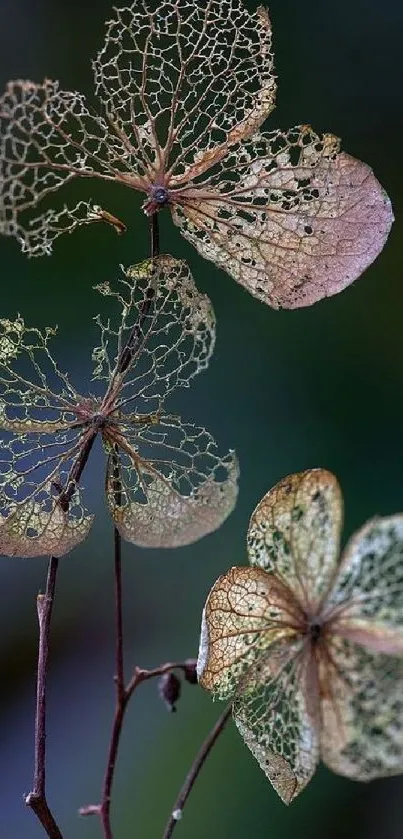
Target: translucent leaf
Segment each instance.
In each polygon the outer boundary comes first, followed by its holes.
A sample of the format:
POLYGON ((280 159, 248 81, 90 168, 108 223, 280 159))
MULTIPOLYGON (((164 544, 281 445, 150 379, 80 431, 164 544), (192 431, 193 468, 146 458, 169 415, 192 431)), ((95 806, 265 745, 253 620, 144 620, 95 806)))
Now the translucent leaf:
POLYGON ((307 651, 298 635, 298 630, 303 620, 303 614, 288 588, 276 577, 259 568, 235 568, 218 579, 208 597, 203 615, 197 670, 200 684, 219 699, 233 698, 233 712, 236 723, 246 743, 283 800, 288 803, 297 795, 313 774, 318 760, 318 693, 314 670, 307 651))
POLYGON ((91 202, 80 201, 76 206, 71 208, 65 205, 59 210, 49 209, 41 216, 30 220, 26 230, 12 227, 17 231, 22 251, 30 257, 36 256, 51 255, 54 240, 64 233, 71 233, 79 227, 98 221, 106 221, 121 233, 124 226, 119 220, 111 221, 113 217, 91 202))
POLYGON ((71 471, 81 445, 82 431, 78 430, 74 406, 79 404, 80 398, 71 385, 66 375, 59 370, 49 351, 49 341, 55 331, 48 329, 43 331, 27 327, 20 316, 14 321, 0 319, 0 428, 1 432, 0 463, 0 553, 27 557, 45 554, 60 556, 70 550, 86 537, 92 522, 85 509, 78 488, 71 481, 71 471), (60 493, 68 490, 71 500, 67 510, 60 502, 60 493))
POLYGON ((374 778, 403 772, 403 659, 370 652, 355 644, 335 636, 332 640, 331 655, 322 665, 321 679, 326 688, 322 702, 322 712, 323 726, 321 744, 322 757, 325 763, 336 772, 357 780, 368 781, 374 778))
POLYGON ((325 470, 314 469, 292 475, 282 480, 264 496, 251 517, 247 539, 248 554, 251 564, 259 566, 277 574, 292 590, 300 603, 310 614, 314 614, 327 592, 336 571, 342 516, 342 500, 339 486, 334 476, 325 470))
POLYGON ((403 515, 371 520, 350 540, 338 569, 336 565, 341 517, 341 494, 335 477, 323 470, 312 470, 287 477, 267 493, 252 515, 247 541, 252 568, 233 568, 216 582, 208 597, 203 616, 197 671, 201 685, 220 699, 233 699, 232 712, 243 738, 283 800, 288 804, 310 780, 320 756, 336 772, 360 781, 403 772, 403 537, 403 515))
POLYGON ((0 232, 17 237, 28 255, 49 254, 55 237, 80 225, 104 219, 122 233, 126 225, 106 210, 81 201, 74 209, 53 207, 54 193, 72 179, 94 177, 123 184, 146 194, 143 208, 149 216, 169 205, 175 222, 203 256, 223 268, 254 295, 275 308, 307 306, 348 286, 376 257, 386 240, 393 218, 389 200, 367 165, 339 152, 339 140, 327 134, 320 138, 307 125, 262 136, 257 132, 274 106, 275 86, 270 24, 267 11, 260 7, 251 15, 240 0, 207 0, 201 4, 183 0, 140 1, 114 11, 114 18, 107 23, 106 41, 93 63, 101 116, 90 112, 81 94, 61 91, 56 83, 11 82, 0 100, 0 232), (35 218, 35 209, 45 199, 44 213, 35 218), (52 207, 46 210, 46 199, 52 199, 52 207), (24 213, 32 208, 34 217, 24 213))
POLYGON ((272 651, 260 661, 259 673, 253 668, 242 684, 242 688, 233 705, 233 715, 242 737, 282 800, 288 804, 297 796, 310 780, 316 769, 319 758, 319 729, 320 721, 316 680, 310 657, 304 655, 299 641, 281 646, 276 651, 272 651))
POLYGON ((35 219, 24 214, 75 177, 94 177, 118 181, 145 192, 171 165, 176 173, 194 175, 211 165, 214 154, 219 159, 227 145, 253 133, 274 106, 275 82, 272 73, 271 36, 267 13, 261 9, 251 16, 239 0, 208 0, 204 7, 182 0, 154 3, 154 11, 142 1, 115 11, 115 18, 108 23, 105 44, 94 62, 96 91, 100 97, 103 114, 91 113, 82 94, 60 90, 58 82, 47 80, 42 84, 25 81, 10 82, 0 100, 0 229, 4 234, 16 236, 28 255, 48 254, 57 235, 97 218, 90 206, 81 202, 75 209, 49 210, 35 219))
POLYGON ((48 327, 42 332, 35 328, 27 327, 22 317, 18 316, 16 320, 0 319, 0 429, 17 433, 40 432, 50 433, 69 429, 77 418, 73 408, 80 403, 81 398, 72 386, 67 375, 59 369, 49 350, 49 343, 57 331, 48 327))
POLYGON ((296 635, 291 626, 302 616, 289 591, 276 577, 258 568, 233 567, 216 581, 209 594, 203 615, 197 670, 200 684, 219 699, 231 698, 245 681, 251 681, 261 669, 260 660, 279 639, 296 635))
POLYGON ((118 458, 122 491, 119 504, 116 497, 116 485, 112 458, 109 459, 107 479, 107 498, 111 514, 123 538, 143 547, 175 547, 189 544, 216 530, 230 514, 236 502, 238 467, 234 453, 230 452, 223 457, 217 451, 217 446, 210 434, 202 428, 182 423, 177 418, 161 417, 156 424, 138 424, 135 431, 125 428, 118 442, 119 452, 118 458))
POLYGON ((376 518, 368 522, 352 538, 344 551, 338 575, 332 592, 327 602, 327 610, 331 613, 334 608, 339 609, 339 616, 337 622, 337 632, 342 632, 347 637, 375 650, 392 653, 403 652, 403 515, 396 515, 390 517, 376 518))
POLYGON ((43 486, 29 499, 21 503, 16 503, 12 512, 6 517, 0 516, 0 555, 16 556, 27 558, 45 555, 60 557, 69 552, 86 538, 92 525, 93 517, 87 514, 77 489, 75 492, 72 504, 73 509, 67 512, 61 508, 60 503, 52 493, 52 486, 43 486))
POLYGON ((82 444, 82 432, 70 430, 55 432, 52 428, 51 432, 32 430, 42 425, 38 421, 25 433, 3 431, 0 458, 0 554, 27 557, 49 554, 60 556, 66 553, 86 538, 92 523, 92 518, 84 507, 80 491, 70 477, 82 444), (69 505, 62 504, 61 498, 67 492, 69 499, 69 505))
POLYGON ((120 171, 131 171, 127 148, 103 117, 91 114, 81 93, 60 90, 58 82, 47 80, 42 84, 35 84, 29 81, 10 82, 0 100, 0 229, 4 234, 16 236, 20 240, 23 250, 32 256, 50 253, 53 240, 63 232, 70 232, 79 225, 98 219, 90 204, 81 201, 75 209, 46 209, 46 199, 51 198, 54 205, 54 193, 75 177, 95 177, 113 181, 120 171), (44 207, 44 214, 35 219, 25 213, 39 204, 44 207))
POLYGON ((100 318, 96 319, 101 329, 101 345, 94 350, 93 358, 95 362, 94 378, 104 379, 117 394, 117 408, 129 407, 136 415, 158 410, 163 399, 177 387, 187 387, 194 375, 207 368, 214 348, 215 338, 215 317, 209 298, 198 291, 186 263, 168 256, 161 256, 126 269, 116 292, 106 282, 96 288, 104 295, 114 298, 119 308, 119 325, 116 329, 109 320, 104 324, 100 318), (120 357, 122 349, 127 346, 132 347, 126 351, 123 365, 120 357))
POLYGON ((104 383, 102 395, 81 397, 54 361, 48 346, 54 331, 26 327, 22 318, 0 320, 0 427, 4 435, 0 460, 0 508, 3 552, 28 556, 52 549, 54 554, 65 552, 87 534, 91 521, 82 505, 78 485, 96 436, 100 434, 108 454, 113 453, 108 467, 107 492, 111 512, 124 537, 141 545, 174 546, 190 543, 221 526, 236 502, 238 467, 233 451, 222 457, 212 437, 203 429, 181 423, 177 418, 162 414, 164 400, 176 387, 188 385, 193 376, 208 366, 215 339, 215 318, 208 298, 197 291, 186 264, 164 255, 128 269, 116 291, 105 282, 97 289, 116 303, 120 312, 118 326, 96 319, 101 329, 101 344, 93 350, 94 378, 104 383), (121 463, 123 487, 116 492, 115 458, 121 463))
POLYGON ((203 3, 195 3, 190 0, 165 0, 149 2, 139 0, 131 6, 115 10, 114 18, 108 22, 105 44, 94 62, 96 90, 110 118, 143 163, 144 170, 151 179, 172 167, 178 183, 200 174, 225 153, 228 145, 253 134, 274 107, 275 86, 270 26, 266 10, 261 8, 251 15, 240 0, 207 0, 203 3))
POLYGON ((230 513, 236 501, 238 468, 233 451, 222 457, 212 437, 204 429, 182 424, 174 417, 162 414, 164 400, 176 387, 188 385, 193 376, 208 366, 215 339, 215 318, 208 298, 198 292, 184 262, 161 256, 128 269, 116 291, 105 282, 97 289, 116 303, 120 312, 118 326, 96 319, 101 329, 101 344, 93 350, 94 378, 103 382, 103 394, 81 397, 49 353, 49 342, 55 331, 26 327, 22 318, 0 320, 0 427, 4 436, 0 458, 0 508, 3 552, 33 555, 52 548, 55 555, 69 549, 87 534, 91 521, 82 505, 78 484, 96 436, 100 434, 109 455, 112 451, 122 467, 122 498, 116 490, 115 462, 109 464, 107 484, 108 500, 114 517, 125 538, 143 545, 168 546, 187 544, 218 528, 230 513))
POLYGON ((256 297, 274 307, 294 308, 311 305, 322 298, 338 293, 355 280, 376 257, 385 243, 393 218, 389 199, 368 166, 339 151, 339 141, 331 135, 318 136, 306 125, 287 131, 255 136, 231 150, 204 183, 187 187, 172 208, 173 218, 183 234, 197 249, 201 255, 219 265, 256 297))

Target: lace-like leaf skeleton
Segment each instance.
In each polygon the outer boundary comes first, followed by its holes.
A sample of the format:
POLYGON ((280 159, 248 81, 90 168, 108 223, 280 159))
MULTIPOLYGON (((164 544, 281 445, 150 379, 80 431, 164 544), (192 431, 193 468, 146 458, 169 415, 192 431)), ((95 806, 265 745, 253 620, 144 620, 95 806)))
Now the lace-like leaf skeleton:
POLYGON ((251 15, 240 0, 160 0, 141 0, 114 11, 114 17, 107 23, 105 43, 93 63, 99 110, 94 112, 81 93, 64 91, 57 82, 46 79, 41 85, 28 81, 11 81, 0 101, 0 231, 17 238, 27 255, 49 254, 58 235, 93 221, 107 221, 122 233, 126 226, 110 212, 88 201, 55 209, 56 192, 76 177, 121 183, 145 194, 144 209, 149 216, 168 206, 175 224, 203 256, 222 268, 253 295, 275 308, 304 307, 344 289, 370 265, 383 247, 393 219, 390 201, 368 166, 340 151, 340 140, 330 134, 318 135, 307 125, 262 134, 259 128, 274 108, 275 98, 271 28, 267 11, 261 6, 251 15), (44 214, 36 215, 40 204, 44 214))
POLYGON ((231 699, 234 719, 244 740, 283 801, 289 804, 311 779, 320 758, 335 772, 362 781, 403 772, 403 514, 369 520, 352 538, 338 561, 342 513, 341 493, 335 477, 326 470, 316 469, 286 477, 265 495, 251 517, 247 540, 250 567, 233 567, 214 584, 204 608, 197 670, 200 683, 218 699, 231 699))
POLYGON ((222 457, 208 431, 164 412, 165 399, 178 387, 187 387, 194 376, 207 367, 214 346, 215 320, 209 299, 198 292, 186 264, 166 255, 126 269, 116 290, 105 283, 97 287, 120 312, 119 328, 96 317, 102 340, 93 353, 95 383, 100 393, 82 397, 54 361, 48 346, 55 330, 42 331, 27 326, 19 315, 15 321, 0 319, 0 429, 2 439, 0 457, 0 554, 28 557, 45 554, 62 556, 86 538, 93 520, 84 503, 81 477, 97 435, 101 437, 107 457, 106 494, 110 514, 124 539, 144 547, 173 547, 189 544, 218 528, 233 509, 236 500, 238 468, 233 451, 222 457))

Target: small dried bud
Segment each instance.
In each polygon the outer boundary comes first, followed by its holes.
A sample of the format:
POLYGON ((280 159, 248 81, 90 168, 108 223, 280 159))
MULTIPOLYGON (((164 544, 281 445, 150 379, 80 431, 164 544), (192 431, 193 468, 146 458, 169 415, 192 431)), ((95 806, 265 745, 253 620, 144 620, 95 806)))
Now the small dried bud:
POLYGON ((198 681, 197 676, 196 666, 197 664, 197 660, 192 658, 188 658, 184 663, 183 671, 186 681, 192 684, 197 684, 198 681))
POLYGON ((178 677, 174 673, 170 672, 171 673, 166 673, 161 676, 158 683, 158 691, 161 698, 164 702, 169 712, 176 712, 176 703, 180 696, 181 688, 181 683, 178 677))

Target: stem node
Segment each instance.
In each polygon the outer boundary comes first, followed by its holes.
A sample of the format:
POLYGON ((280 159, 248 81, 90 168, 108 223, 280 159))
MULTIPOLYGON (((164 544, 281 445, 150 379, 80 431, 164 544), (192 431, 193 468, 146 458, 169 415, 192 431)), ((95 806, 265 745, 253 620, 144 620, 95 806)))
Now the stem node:
POLYGON ((51 556, 49 562, 45 594, 37 594, 37 610, 39 626, 39 644, 37 678, 35 730, 35 761, 33 789, 25 798, 26 805, 30 807, 41 823, 49 839, 63 839, 62 834, 47 804, 45 780, 46 774, 46 694, 49 654, 50 630, 59 558, 51 556))

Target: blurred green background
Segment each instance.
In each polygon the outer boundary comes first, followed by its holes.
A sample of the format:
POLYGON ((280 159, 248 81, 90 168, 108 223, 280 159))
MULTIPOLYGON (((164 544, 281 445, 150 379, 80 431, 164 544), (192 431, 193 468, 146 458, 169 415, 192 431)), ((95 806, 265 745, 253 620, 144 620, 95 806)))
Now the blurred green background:
MULTIPOLYGON (((265 491, 287 473, 319 465, 333 470, 341 481, 346 503, 345 538, 369 516, 403 510, 403 387, 401 175, 401 55, 403 7, 399 0, 340 0, 336 5, 317 0, 271 0, 278 82, 278 105, 268 124, 274 129, 308 121, 318 130, 340 134, 346 150, 369 163, 391 196, 397 219, 385 252, 353 287, 311 309, 277 313, 263 306, 195 253, 180 237, 166 213, 161 219, 163 249, 188 259, 199 287, 211 296, 218 320, 217 348, 210 369, 170 406, 209 428, 224 447, 236 447, 242 468, 239 504, 221 531, 186 549, 163 552, 124 547, 126 664, 148 666, 197 654, 200 613, 211 584, 229 565, 246 563, 245 538, 249 514, 265 491)), ((90 839, 101 836, 97 819, 77 819, 78 806, 98 800, 113 709, 112 529, 104 508, 102 460, 98 451, 86 479, 98 517, 88 541, 62 562, 53 629, 49 700, 48 793, 67 839, 90 839)), ((217 745, 193 793, 176 834, 179 839, 243 839, 334 838, 342 831, 364 839, 401 838, 403 815, 403 779, 398 778, 362 785, 337 777, 321 768, 309 787, 290 809, 281 804, 231 724, 217 745)), ((101 187, 102 203, 127 221, 130 231, 121 239, 111 229, 96 225, 57 242, 52 258, 27 261, 14 240, 0 240, 1 314, 9 317, 20 311, 30 324, 59 324, 58 352, 62 367, 68 367, 79 390, 96 333, 92 318, 99 306, 92 284, 117 276, 119 263, 130 264, 148 255, 148 230, 136 193, 101 187)), ((200 689, 185 684, 177 715, 168 715, 157 696, 156 683, 141 686, 129 710, 118 767, 113 809, 116 839, 159 839, 177 791, 200 743, 220 711, 200 689)), ((0 839, 40 839, 43 833, 21 798, 31 785, 37 630, 34 597, 44 585, 46 562, 0 559, 1 588, 0 631, 0 839)), ((10 78, 60 78, 63 88, 91 92, 90 58, 103 41, 103 20, 111 14, 108 0, 90 5, 79 0, 0 0, 0 87, 10 78)))

